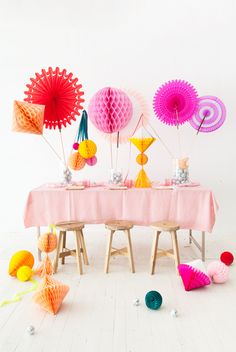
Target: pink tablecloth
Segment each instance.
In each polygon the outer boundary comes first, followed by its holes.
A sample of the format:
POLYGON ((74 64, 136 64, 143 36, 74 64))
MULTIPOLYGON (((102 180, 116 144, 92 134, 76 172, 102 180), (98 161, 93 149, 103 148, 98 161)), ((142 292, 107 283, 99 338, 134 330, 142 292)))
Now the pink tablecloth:
POLYGON ((172 190, 148 189, 139 189, 135 188, 124 190, 110 190, 103 187, 92 187, 81 190, 67 190, 63 188, 55 188, 44 186, 40 186, 29 193, 25 210, 24 223, 26 227, 37 226, 46 226, 50 224, 65 220, 77 220, 88 224, 103 223, 106 221, 115 219, 132 221, 135 225, 148 225, 155 221, 164 220, 173 220, 180 224, 180 228, 211 232, 215 223, 217 204, 214 198, 212 191, 201 187, 183 187, 172 190))

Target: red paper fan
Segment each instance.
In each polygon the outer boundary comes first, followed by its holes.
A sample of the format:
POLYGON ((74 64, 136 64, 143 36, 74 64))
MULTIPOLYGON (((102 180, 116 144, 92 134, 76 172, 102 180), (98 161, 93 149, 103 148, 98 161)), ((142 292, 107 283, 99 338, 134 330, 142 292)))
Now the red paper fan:
POLYGON ((180 264, 178 267, 179 273, 181 277, 186 291, 188 291, 205 286, 210 284, 211 282, 210 278, 204 273, 201 271, 189 265, 185 264, 180 264))
POLYGON ((44 68, 41 74, 37 73, 35 74, 36 78, 30 78, 31 84, 27 84, 28 91, 23 92, 28 96, 24 100, 30 103, 45 105, 44 124, 46 128, 54 128, 58 127, 60 131, 62 126, 66 127, 67 124, 71 124, 71 120, 76 120, 76 116, 80 116, 80 112, 83 108, 81 104, 85 101, 80 97, 85 93, 81 91, 82 85, 78 83, 78 78, 73 78, 73 73, 67 73, 65 69, 61 71, 57 66, 55 70, 49 67, 47 72, 44 68))

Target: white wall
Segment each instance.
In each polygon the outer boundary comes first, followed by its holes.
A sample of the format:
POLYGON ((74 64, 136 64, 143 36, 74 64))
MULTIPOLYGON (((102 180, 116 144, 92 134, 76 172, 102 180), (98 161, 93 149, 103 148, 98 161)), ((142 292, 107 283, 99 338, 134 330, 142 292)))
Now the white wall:
MULTIPOLYGON (((235 164, 236 98, 236 53, 235 49, 236 9, 234 0, 102 0, 98 1, 86 0, 0 0, 0 134, 1 168, 0 177, 1 191, 1 232, 8 230, 22 231, 24 206, 29 190, 45 182, 61 180, 62 173, 60 165, 45 143, 37 136, 11 132, 12 103, 15 98, 23 101, 25 86, 34 73, 49 66, 65 68, 72 71, 81 81, 85 90, 86 107, 89 100, 96 91, 104 86, 125 87, 138 90, 147 100, 151 110, 154 92, 166 80, 178 78, 187 80, 193 84, 201 95, 211 94, 219 97, 225 102, 227 109, 227 120, 222 128, 214 133, 196 136, 194 130, 187 125, 182 128, 182 141, 185 153, 191 157, 191 178, 213 189, 220 206, 215 232, 235 232, 235 213, 234 209, 236 168, 235 164)), ((94 179, 107 179, 109 167, 109 146, 90 125, 90 136, 97 142, 99 162, 95 168, 87 168, 75 175, 75 179, 82 179, 90 177, 94 179)), ((152 180, 161 180, 171 175, 171 159, 158 141, 149 150, 150 161, 147 166, 147 170, 152 180)), ((152 113, 151 121, 161 136, 172 149, 176 149, 177 141, 176 129, 161 124, 152 113)), ((67 154, 69 153, 78 125, 74 123, 63 131, 67 154)), ((45 131, 46 136, 60 152, 58 133, 45 131)), ((126 169, 128 145, 121 147, 122 168, 126 169)), ((137 152, 133 149, 131 175, 135 176, 137 169, 134 158, 137 152)))

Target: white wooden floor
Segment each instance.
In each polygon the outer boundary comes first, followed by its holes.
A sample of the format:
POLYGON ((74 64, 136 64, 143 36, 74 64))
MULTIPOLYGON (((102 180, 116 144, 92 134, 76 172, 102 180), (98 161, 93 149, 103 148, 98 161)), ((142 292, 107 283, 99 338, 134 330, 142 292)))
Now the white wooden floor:
MULTIPOLYGON (((154 276, 149 275, 149 260, 152 238, 152 234, 149 229, 135 228, 132 234, 136 268, 136 274, 129 273, 127 258, 112 258, 109 275, 103 273, 106 242, 106 232, 101 226, 95 230, 90 228, 85 234, 90 263, 89 267, 85 267, 85 273, 81 278, 77 273, 74 258, 69 259, 65 266, 60 266, 55 278, 69 285, 70 290, 58 314, 54 317, 40 309, 32 300, 32 293, 25 295, 22 301, 0 308, 0 352, 45 352, 49 351, 118 352, 171 351, 175 352, 236 351, 236 335, 235 331, 236 311, 236 265, 230 266, 230 280, 224 285, 212 285, 206 288, 188 292, 184 291, 181 280, 176 274, 171 259, 162 258, 157 262, 158 270, 154 276), (158 290, 163 295, 163 304, 160 310, 152 311, 145 307, 144 296, 150 290, 158 290), (31 336, 26 332, 29 325, 35 326, 35 334, 31 336), (172 318, 170 313, 173 308, 177 309, 179 314, 178 318, 172 318), (133 306, 132 302, 137 297, 141 302, 140 307, 133 306)), ((15 293, 29 287, 30 283, 22 283, 7 275, 8 262, 10 257, 16 250, 23 249, 31 250, 36 255, 35 239, 31 231, 15 234, 2 234, 0 238, 0 300, 11 298, 15 293)), ((222 250, 231 250, 236 255, 236 244, 233 235, 207 235, 207 261, 217 258, 222 250)), ((189 247, 186 232, 181 231, 178 236, 182 262, 189 261, 198 258, 198 251, 193 247, 189 247)), ((169 247, 166 235, 160 240, 164 247, 169 247)), ((118 244, 123 245, 122 234, 116 238, 118 244)))

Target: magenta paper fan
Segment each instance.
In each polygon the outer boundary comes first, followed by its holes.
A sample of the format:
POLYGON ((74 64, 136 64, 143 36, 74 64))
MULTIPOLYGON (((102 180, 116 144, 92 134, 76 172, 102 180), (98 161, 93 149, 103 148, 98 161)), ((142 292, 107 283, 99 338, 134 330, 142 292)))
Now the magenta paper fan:
POLYGON ((195 112, 190 121, 191 126, 200 132, 211 132, 221 127, 225 120, 226 116, 226 110, 225 106, 222 101, 218 98, 214 96, 204 96, 199 98, 196 112, 195 112))
POLYGON ((211 282, 210 278, 204 273, 201 271, 189 265, 185 264, 180 264, 178 267, 179 273, 182 279, 184 286, 185 290, 188 291, 198 288, 203 287, 210 284, 211 282))
POLYGON ((85 93, 81 91, 82 85, 78 83, 78 78, 73 78, 73 73, 67 73, 66 69, 61 70, 57 67, 53 70, 50 66, 47 71, 43 68, 41 74, 37 73, 35 74, 35 78, 30 78, 31 84, 27 84, 26 86, 28 90, 24 92, 27 96, 24 100, 28 103, 45 105, 44 120, 44 124, 46 128, 57 128, 61 129, 62 126, 66 127, 67 124, 71 124, 71 120, 76 120, 76 116, 80 116, 80 110, 84 109, 81 104, 85 101, 81 96, 85 93))
POLYGON ((174 80, 167 82, 160 87, 155 94, 153 101, 154 112, 159 119, 164 123, 170 125, 178 125, 182 124, 191 119, 196 109, 197 105, 197 92, 195 88, 189 83, 183 80, 174 80))
POLYGON ((126 93, 119 89, 109 87, 105 87, 97 92, 90 101, 88 109, 88 114, 90 119, 97 129, 103 132, 108 133, 112 133, 117 132, 121 130, 128 124, 132 117, 133 109, 131 101, 126 93))

